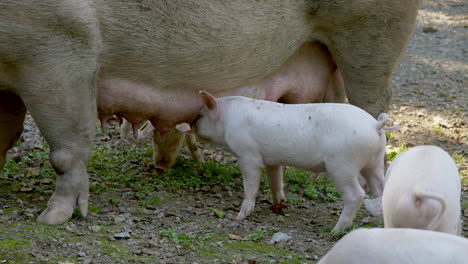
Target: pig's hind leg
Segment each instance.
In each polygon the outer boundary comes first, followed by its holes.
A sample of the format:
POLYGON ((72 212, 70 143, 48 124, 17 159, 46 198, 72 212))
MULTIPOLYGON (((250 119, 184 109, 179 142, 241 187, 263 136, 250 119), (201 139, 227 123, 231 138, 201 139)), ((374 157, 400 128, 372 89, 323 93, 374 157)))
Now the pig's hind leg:
POLYGON ((0 87, 0 171, 3 167, 5 162, 6 157, 6 153, 15 143, 19 138, 23 130, 23 124, 26 112, 26 108, 23 102, 20 97, 13 93, 8 91, 2 91, 0 87))
POLYGON ((286 202, 286 200, 283 189, 283 179, 282 166, 268 166, 267 165, 266 170, 268 176, 269 186, 272 193, 273 203, 273 205, 278 205, 282 203, 286 202))
POLYGON ((372 195, 374 198, 379 197, 383 194, 384 182, 384 172, 383 167, 378 167, 380 168, 374 168, 364 169, 361 171, 362 175, 366 181, 370 188, 372 192, 372 195))
POLYGON ((333 229, 332 232, 336 233, 341 231, 350 226, 354 219, 356 213, 363 201, 365 194, 365 192, 360 185, 358 180, 359 170, 355 170, 347 166, 341 166, 337 167, 327 167, 327 171, 334 182, 337 188, 341 193, 343 198, 344 206, 337 223, 333 229))

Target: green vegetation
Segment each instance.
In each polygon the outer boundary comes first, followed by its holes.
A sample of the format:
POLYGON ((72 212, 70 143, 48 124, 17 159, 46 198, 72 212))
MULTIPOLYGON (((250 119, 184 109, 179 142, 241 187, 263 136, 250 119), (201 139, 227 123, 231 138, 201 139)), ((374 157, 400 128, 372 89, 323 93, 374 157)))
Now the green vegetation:
POLYGON ((256 229, 256 231, 245 236, 244 240, 251 241, 257 241, 262 240, 265 236, 266 232, 266 228, 262 227, 260 227, 256 229))
POLYGON ((302 189, 304 193, 304 196, 310 199, 322 202, 331 202, 335 201, 340 197, 340 193, 337 191, 333 182, 329 177, 324 177, 320 176, 314 180, 311 176, 310 172, 301 170, 294 168, 287 168, 284 173, 285 187, 294 192, 298 192, 302 189))
POLYGON ((387 156, 387 160, 389 161, 393 161, 396 157, 397 156, 403 152, 409 149, 405 144, 401 144, 399 145, 394 147, 392 146, 387 146, 386 150, 387 156))

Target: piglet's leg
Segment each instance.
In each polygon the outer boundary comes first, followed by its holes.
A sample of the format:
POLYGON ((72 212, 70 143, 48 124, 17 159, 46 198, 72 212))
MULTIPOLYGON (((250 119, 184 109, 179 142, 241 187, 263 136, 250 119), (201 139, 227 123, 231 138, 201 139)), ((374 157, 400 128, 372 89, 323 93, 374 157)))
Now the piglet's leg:
POLYGON ((260 183, 262 168, 255 163, 254 163, 249 160, 245 159, 241 159, 239 162, 240 167, 243 178, 244 194, 244 198, 241 209, 235 220, 243 220, 253 212, 255 205, 255 197, 258 191, 260 183))
POLYGON ((348 167, 344 166, 340 166, 340 168, 335 168, 327 169, 331 178, 332 178, 335 183, 337 188, 342 194, 344 206, 337 223, 331 232, 339 232, 343 230, 351 225, 354 219, 355 215, 363 200, 365 195, 364 191, 360 185, 358 179, 359 170, 353 170, 348 167))
POLYGON ((283 190, 283 178, 282 167, 280 166, 267 166, 266 168, 266 172, 267 172, 270 189, 272 193, 273 200, 273 204, 276 205, 280 204, 285 202, 286 200, 283 190))
POLYGON ((196 138, 194 134, 192 133, 186 133, 186 139, 189 151, 190 154, 192 158, 198 162, 204 163, 205 161, 202 154, 201 150, 198 146, 196 138))

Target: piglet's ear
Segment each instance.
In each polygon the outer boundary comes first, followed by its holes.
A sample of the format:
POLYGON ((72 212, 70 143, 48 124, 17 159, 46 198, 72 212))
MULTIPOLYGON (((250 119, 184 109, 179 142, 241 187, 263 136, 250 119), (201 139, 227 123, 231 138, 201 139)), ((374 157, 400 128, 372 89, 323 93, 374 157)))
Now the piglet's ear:
POLYGON ((176 129, 177 130, 183 133, 189 133, 191 132, 191 128, 189 124, 184 122, 184 123, 177 124, 175 127, 176 129))
POLYGON ((209 110, 212 110, 216 108, 217 106, 217 102, 216 98, 206 91, 202 90, 198 93, 200 94, 205 105, 209 110))

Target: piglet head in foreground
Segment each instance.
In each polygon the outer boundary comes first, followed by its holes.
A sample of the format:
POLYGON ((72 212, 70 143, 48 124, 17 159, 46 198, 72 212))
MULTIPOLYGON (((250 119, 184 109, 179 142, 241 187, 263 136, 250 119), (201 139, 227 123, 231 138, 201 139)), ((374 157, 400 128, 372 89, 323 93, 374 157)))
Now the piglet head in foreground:
POLYGON ((200 111, 198 120, 193 124, 193 130, 200 140, 205 142, 212 143, 222 146, 224 146, 224 136, 225 132, 224 125, 218 120, 223 117, 220 113, 220 109, 218 100, 213 96, 209 93, 205 91, 199 91, 200 95, 202 99, 204 105, 201 111, 200 111))

